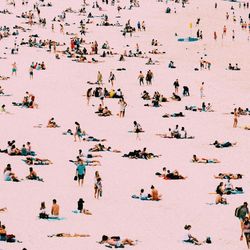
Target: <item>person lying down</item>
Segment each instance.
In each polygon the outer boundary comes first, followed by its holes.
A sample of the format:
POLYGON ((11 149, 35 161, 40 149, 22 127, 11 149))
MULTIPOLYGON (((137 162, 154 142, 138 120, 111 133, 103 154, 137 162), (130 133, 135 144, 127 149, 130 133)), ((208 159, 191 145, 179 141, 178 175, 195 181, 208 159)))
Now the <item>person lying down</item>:
POLYGON ((114 246, 116 248, 124 248, 125 245, 134 246, 136 243, 136 241, 127 238, 123 239, 122 240, 120 236, 113 236, 109 237, 105 235, 103 235, 101 241, 97 243, 102 244, 108 244, 104 246, 111 248, 114 246))
POLYGON ((58 233, 56 234, 49 235, 46 237, 59 237, 74 238, 87 237, 91 237, 90 236, 89 234, 81 234, 73 233, 75 234, 65 233, 58 233))
POLYGON ((243 175, 238 173, 239 174, 225 173, 219 173, 216 177, 214 174, 214 178, 219 179, 232 179, 236 180, 238 179, 242 179, 243 175))
POLYGON ((25 161, 24 159, 23 161, 28 165, 48 165, 53 164, 52 161, 51 161, 48 159, 43 159, 32 157, 26 157, 25 161))
POLYGON ((170 170, 166 170, 166 166, 165 168, 164 166, 163 171, 162 173, 156 172, 155 175, 156 175, 163 178, 163 179, 168 180, 172 180, 185 179, 188 177, 185 177, 179 174, 180 173, 176 170, 175 169, 172 173, 170 170))
POLYGON ((220 161, 218 159, 214 158, 199 158, 195 155, 193 155, 193 157, 191 161, 194 163, 220 163, 220 161))

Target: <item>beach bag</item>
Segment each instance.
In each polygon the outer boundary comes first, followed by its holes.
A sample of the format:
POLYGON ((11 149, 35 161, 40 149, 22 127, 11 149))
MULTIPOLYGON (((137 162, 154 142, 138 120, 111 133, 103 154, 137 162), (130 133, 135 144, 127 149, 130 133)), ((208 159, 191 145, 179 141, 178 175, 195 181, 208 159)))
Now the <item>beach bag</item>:
POLYGON ((206 242, 207 244, 211 244, 212 242, 210 237, 207 237, 206 242))
POLYGON ((74 181, 77 181, 78 177, 76 176, 74 176, 74 181))
POLYGON ((239 218, 241 208, 243 207, 241 205, 239 208, 238 206, 235 210, 235 216, 239 218))
POLYGON ((240 192, 243 192, 243 188, 241 187, 235 187, 236 190, 240 192))

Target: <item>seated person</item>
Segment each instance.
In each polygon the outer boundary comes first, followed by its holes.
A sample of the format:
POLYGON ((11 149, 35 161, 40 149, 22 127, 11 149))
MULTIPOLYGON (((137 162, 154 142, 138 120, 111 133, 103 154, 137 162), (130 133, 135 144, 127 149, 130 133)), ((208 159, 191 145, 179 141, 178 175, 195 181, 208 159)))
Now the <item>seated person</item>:
POLYGON ((44 181, 38 176, 37 175, 37 174, 33 169, 31 166, 29 169, 29 175, 25 178, 29 180, 33 180, 44 181))
POLYGON ((150 100, 151 99, 149 94, 145 89, 141 95, 141 98, 144 100, 150 100))
POLYGON ((103 113, 97 114, 100 116, 111 116, 112 114, 110 110, 106 107, 105 107, 102 112, 103 113))
POLYGON ((176 66, 175 66, 173 61, 170 61, 169 65, 168 63, 168 68, 176 68, 176 66))
POLYGON ((191 243, 195 245, 200 245, 202 244, 196 237, 192 236, 190 229, 191 231, 191 225, 185 225, 184 230, 185 228, 185 233, 184 237, 183 242, 187 243, 191 243))
POLYGON ((181 97, 173 92, 171 99, 173 100, 180 101, 181 101, 181 97))
POLYGON ((59 127, 54 120, 53 116, 48 122, 47 127, 48 128, 54 128, 59 127))

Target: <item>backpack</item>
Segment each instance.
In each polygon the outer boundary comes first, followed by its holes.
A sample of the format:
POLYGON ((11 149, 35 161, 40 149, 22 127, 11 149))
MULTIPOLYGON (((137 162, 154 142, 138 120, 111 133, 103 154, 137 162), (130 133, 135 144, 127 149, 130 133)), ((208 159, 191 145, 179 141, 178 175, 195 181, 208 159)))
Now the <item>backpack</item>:
POLYGON ((235 216, 239 218, 241 208, 243 207, 241 205, 239 208, 238 206, 235 210, 235 216))

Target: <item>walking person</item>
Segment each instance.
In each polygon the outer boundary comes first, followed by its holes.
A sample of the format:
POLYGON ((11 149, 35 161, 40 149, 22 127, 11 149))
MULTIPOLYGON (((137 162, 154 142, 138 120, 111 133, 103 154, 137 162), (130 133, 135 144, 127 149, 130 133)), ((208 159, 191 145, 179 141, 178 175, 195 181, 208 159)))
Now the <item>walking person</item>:
POLYGON ((138 77, 140 86, 143 85, 144 85, 144 76, 142 72, 141 70, 138 77))
POLYGON ((12 65, 12 75, 15 75, 16 77, 17 73, 17 65, 15 61, 12 65))

